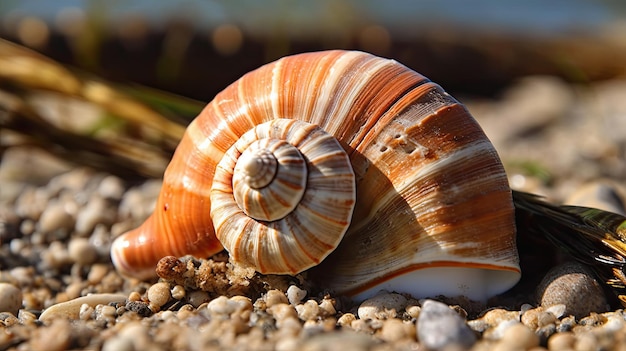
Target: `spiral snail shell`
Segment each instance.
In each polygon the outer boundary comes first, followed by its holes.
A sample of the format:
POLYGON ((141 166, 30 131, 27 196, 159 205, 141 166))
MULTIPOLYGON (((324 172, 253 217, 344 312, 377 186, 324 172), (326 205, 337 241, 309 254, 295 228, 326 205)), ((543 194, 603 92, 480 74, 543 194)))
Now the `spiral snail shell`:
POLYGON ((142 278, 153 275, 156 262, 165 255, 209 256, 226 248, 232 260, 262 273, 293 274, 306 270, 325 287, 363 299, 383 289, 409 293, 415 296, 461 295, 480 300, 513 287, 520 275, 515 239, 514 210, 507 178, 496 151, 470 113, 439 86, 397 62, 361 52, 336 50, 289 56, 252 71, 219 93, 190 125, 164 175, 163 187, 154 212, 142 226, 117 238, 112 247, 112 260, 121 273, 142 278))

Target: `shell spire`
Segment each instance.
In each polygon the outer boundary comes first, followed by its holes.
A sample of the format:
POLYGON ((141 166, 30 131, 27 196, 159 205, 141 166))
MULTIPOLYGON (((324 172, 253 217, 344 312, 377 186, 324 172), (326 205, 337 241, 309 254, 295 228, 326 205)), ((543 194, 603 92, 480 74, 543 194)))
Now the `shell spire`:
POLYGON ((211 213, 218 238, 235 261, 243 265, 253 267, 261 273, 284 274, 295 274, 316 265, 336 248, 349 226, 355 202, 355 191, 354 176, 348 156, 337 140, 315 125, 292 119, 277 119, 260 125, 246 133, 231 147, 217 167, 211 194, 211 213), (273 171, 272 181, 263 180, 264 186, 253 189, 245 182, 247 175, 237 169, 251 166, 261 171, 267 164, 273 171), (265 161, 254 162, 249 158, 261 155, 267 158, 268 151, 276 161, 276 167, 265 161))

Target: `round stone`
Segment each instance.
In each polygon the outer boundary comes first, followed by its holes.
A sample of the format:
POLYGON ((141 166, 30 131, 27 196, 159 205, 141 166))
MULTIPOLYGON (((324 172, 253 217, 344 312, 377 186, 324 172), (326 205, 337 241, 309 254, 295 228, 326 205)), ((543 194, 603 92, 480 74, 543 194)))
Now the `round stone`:
POLYGON ((22 293, 20 289, 11 284, 7 283, 0 283, 0 312, 9 312, 16 316, 18 315, 18 311, 22 306, 22 293))
POLYGON ((550 270, 546 275, 538 287, 537 292, 540 302, 543 307, 547 307, 561 304, 565 305, 564 315, 572 315, 579 319, 590 314, 592 312, 601 313, 607 311, 608 307, 607 300, 601 285, 595 278, 592 272, 585 266, 577 262, 567 262, 550 270))
POLYGON ((157 283, 153 285, 149 288, 147 293, 149 302, 154 305, 160 307, 164 305, 168 302, 171 297, 171 293, 170 291, 169 284, 160 282, 162 283, 157 283))
POLYGON ((84 265, 88 265, 94 263, 98 257, 98 253, 95 247, 91 244, 87 238, 82 238, 78 237, 76 238, 72 238, 68 245, 68 250, 69 258, 74 262, 84 265))

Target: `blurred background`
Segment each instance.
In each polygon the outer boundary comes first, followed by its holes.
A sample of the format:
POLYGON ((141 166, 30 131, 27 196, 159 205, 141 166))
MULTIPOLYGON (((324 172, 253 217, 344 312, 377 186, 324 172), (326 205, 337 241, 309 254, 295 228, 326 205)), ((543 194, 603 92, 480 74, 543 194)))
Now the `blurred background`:
MULTIPOLYGON (((0 135, 0 151, 7 151, 18 145, 38 146, 62 158, 106 170, 127 178, 160 177, 186 125, 215 94, 246 72, 290 53, 337 48, 362 50, 397 60, 434 80, 468 106, 493 141, 511 175, 511 185, 525 190, 547 193, 556 186, 563 194, 589 179, 607 178, 624 184, 626 143, 626 3, 619 0, 533 0, 518 2, 491 0, 464 1, 446 0, 325 0, 315 1, 293 0, 192 0, 182 1, 146 0, 122 1, 110 0, 3 0, 0 4, 0 37, 6 40, 0 48, 0 89, 11 96, 0 96, 0 123, 22 136, 0 135)), ((6 152, 4 169, 23 168, 23 158, 12 168, 6 152)))
POLYGON ((264 1, 236 0, 226 1, 204 0, 170 1, 154 0, 113 1, 97 0, 3 0, 0 4, 0 36, 32 48, 58 61, 76 66, 113 80, 141 83, 208 102, 221 89, 244 73, 262 64, 291 53, 334 48, 357 49, 396 59, 436 81, 452 92, 460 91, 475 94, 495 94, 517 77, 540 74, 556 75, 572 82, 587 82, 621 76, 626 73, 626 27, 624 20, 626 4, 618 0, 566 0, 513 2, 492 0, 465 1, 451 0, 396 0, 384 1, 358 0, 272 0, 264 1))

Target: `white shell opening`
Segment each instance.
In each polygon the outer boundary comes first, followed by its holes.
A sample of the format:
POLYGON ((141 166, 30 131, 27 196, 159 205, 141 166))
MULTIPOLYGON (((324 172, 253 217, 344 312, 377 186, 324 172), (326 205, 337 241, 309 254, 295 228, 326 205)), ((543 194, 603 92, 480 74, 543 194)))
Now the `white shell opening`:
POLYGON ((353 300, 360 301, 373 297, 382 290, 401 293, 407 293, 416 298, 436 297, 440 295, 451 297, 464 296, 472 300, 484 302, 491 297, 509 290, 520 280, 521 273, 516 271, 453 267, 436 267, 412 271, 378 284, 371 288, 352 296, 353 300))

